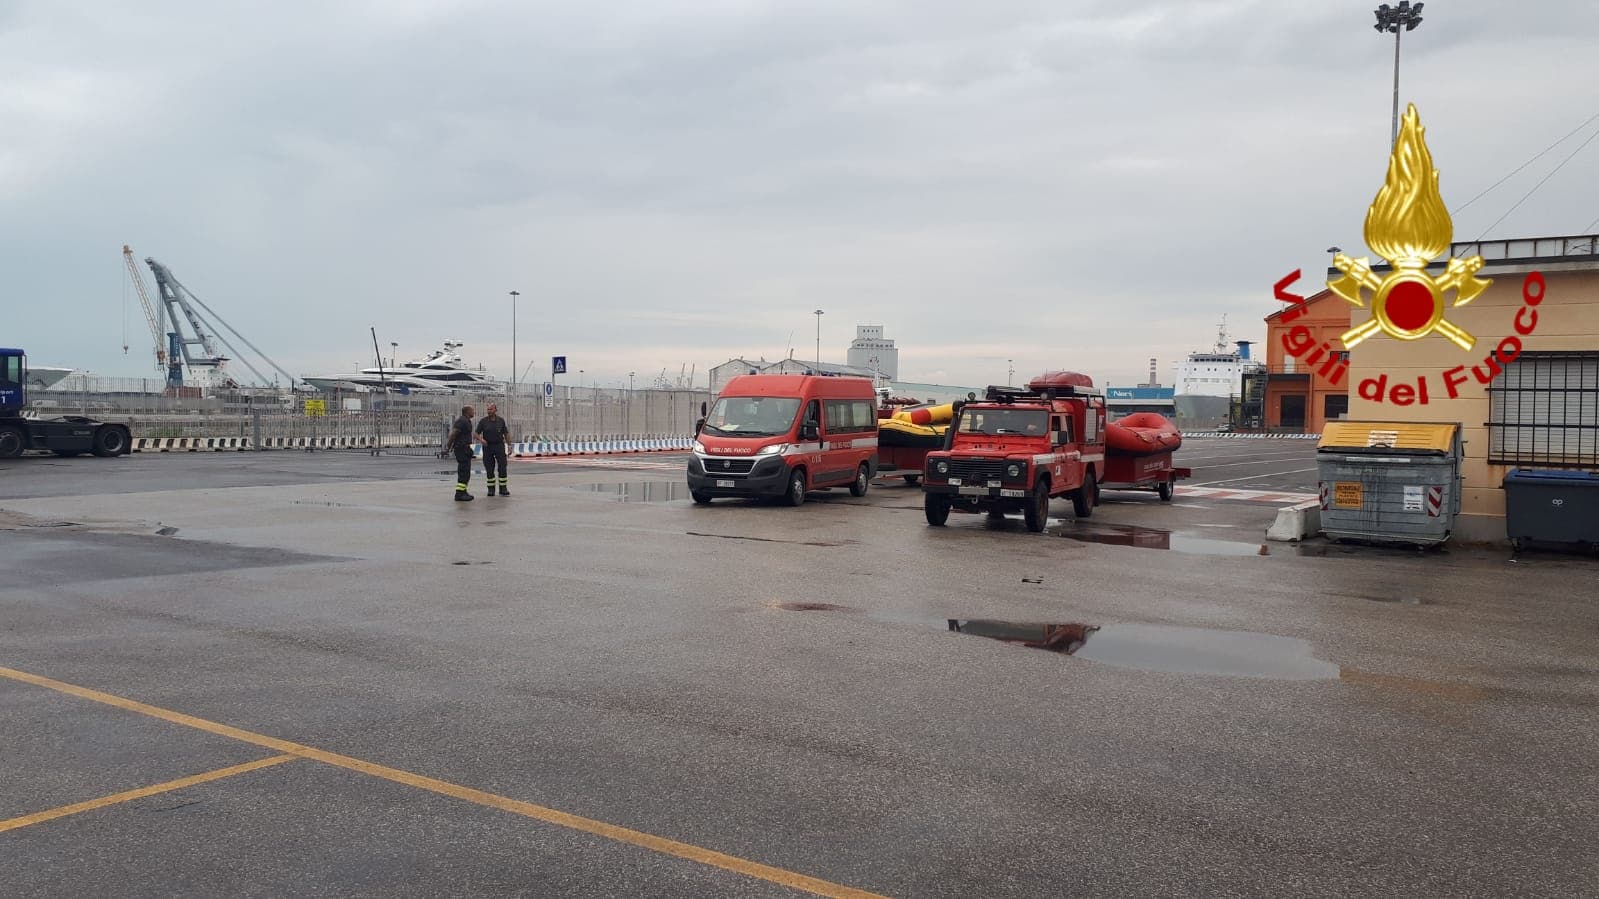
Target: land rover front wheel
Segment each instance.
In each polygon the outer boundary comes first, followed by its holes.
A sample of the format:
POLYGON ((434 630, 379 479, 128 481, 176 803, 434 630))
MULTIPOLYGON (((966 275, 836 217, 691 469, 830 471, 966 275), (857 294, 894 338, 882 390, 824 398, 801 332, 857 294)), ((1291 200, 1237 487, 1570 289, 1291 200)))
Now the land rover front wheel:
POLYGON ((791 474, 788 487, 783 499, 788 505, 796 507, 801 505, 805 502, 806 494, 806 480, 805 471, 796 468, 791 474))
POLYGON ((941 527, 945 525, 950 513, 951 503, 947 496, 936 494, 926 494, 924 498, 924 510, 927 522, 930 526, 941 527))
POLYGON ((1027 529, 1032 532, 1037 533, 1044 531, 1048 520, 1050 494, 1049 483, 1046 479, 1040 478, 1036 484, 1029 502, 1024 510, 1024 518, 1027 529))

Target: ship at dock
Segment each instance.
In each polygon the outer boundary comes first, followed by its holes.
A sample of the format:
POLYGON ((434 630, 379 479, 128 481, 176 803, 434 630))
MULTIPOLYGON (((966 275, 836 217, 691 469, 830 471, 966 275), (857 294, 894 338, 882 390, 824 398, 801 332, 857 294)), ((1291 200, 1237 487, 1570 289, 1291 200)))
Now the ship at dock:
POLYGON ((1211 350, 1194 352, 1175 364, 1174 397, 1175 412, 1178 426, 1185 431, 1208 430, 1228 422, 1232 405, 1241 395, 1244 376, 1263 370, 1264 364, 1251 358, 1251 340, 1229 340, 1224 316, 1218 330, 1216 342, 1211 350))

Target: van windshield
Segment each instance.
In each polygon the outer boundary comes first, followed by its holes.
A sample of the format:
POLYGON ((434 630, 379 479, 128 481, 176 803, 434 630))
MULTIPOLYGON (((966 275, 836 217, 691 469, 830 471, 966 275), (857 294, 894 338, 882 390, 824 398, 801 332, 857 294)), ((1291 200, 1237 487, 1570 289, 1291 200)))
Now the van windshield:
POLYGON ((968 434, 1045 436, 1047 432, 1047 413, 1042 410, 980 408, 963 410, 959 426, 959 432, 968 434))
POLYGON ((789 432, 800 407, 800 399, 787 397, 721 397, 706 418, 704 430, 728 436, 751 437, 783 435, 789 432))

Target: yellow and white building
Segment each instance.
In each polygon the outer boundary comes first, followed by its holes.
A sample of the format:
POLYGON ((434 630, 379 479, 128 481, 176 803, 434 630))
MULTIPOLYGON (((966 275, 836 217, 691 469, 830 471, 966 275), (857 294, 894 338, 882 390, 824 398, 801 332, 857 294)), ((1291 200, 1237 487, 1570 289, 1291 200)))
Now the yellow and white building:
MULTIPOLYGON (((1485 264, 1477 276, 1492 279, 1492 285, 1467 305, 1447 309, 1447 320, 1476 338, 1469 352, 1437 332, 1417 341, 1377 336, 1350 349, 1350 420, 1455 423, 1462 427, 1463 447, 1461 511, 1453 533, 1461 541, 1506 541, 1504 475, 1513 468, 1599 470, 1599 235, 1454 243, 1449 257, 1483 256, 1485 264)), ((1429 268, 1434 275, 1444 271, 1440 261, 1429 268)))

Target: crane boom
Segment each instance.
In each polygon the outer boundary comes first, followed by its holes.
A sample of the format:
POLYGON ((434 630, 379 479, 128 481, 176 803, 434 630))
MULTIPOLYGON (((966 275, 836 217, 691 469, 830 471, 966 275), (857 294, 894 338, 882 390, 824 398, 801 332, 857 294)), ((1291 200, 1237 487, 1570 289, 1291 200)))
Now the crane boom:
POLYGON ((133 253, 128 245, 124 245, 123 254, 129 274, 136 288, 146 319, 151 331, 154 345, 157 369, 166 369, 166 340, 156 311, 137 267, 133 253))

